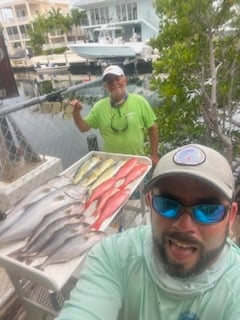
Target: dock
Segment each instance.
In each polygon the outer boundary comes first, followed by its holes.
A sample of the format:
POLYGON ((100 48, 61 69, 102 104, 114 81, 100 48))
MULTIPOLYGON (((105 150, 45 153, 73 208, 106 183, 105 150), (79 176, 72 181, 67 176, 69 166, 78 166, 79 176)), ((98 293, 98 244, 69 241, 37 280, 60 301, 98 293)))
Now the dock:
MULTIPOLYGON (((72 74, 84 74, 101 75, 103 66, 99 61, 93 60, 88 60, 79 56, 71 50, 67 50, 65 53, 61 54, 41 55, 37 56, 20 58, 16 59, 9 59, 14 72, 23 71, 34 71, 34 69, 37 64, 46 65, 52 64, 60 66, 67 64, 70 65, 69 70, 72 74)), ((152 65, 151 61, 138 60, 138 63, 130 63, 122 66, 124 69, 126 74, 131 74, 135 73, 137 67, 137 73, 141 74, 148 73, 152 73, 152 65)), ((105 65, 109 64, 107 61, 105 65)), ((122 65, 122 62, 118 64, 122 65)))

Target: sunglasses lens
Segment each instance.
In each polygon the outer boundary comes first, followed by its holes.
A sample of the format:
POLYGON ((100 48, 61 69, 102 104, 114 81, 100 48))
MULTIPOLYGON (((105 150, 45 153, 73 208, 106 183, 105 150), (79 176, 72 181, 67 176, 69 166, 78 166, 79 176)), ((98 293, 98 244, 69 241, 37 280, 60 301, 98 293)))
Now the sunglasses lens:
POLYGON ((118 132, 123 132, 127 130, 128 128, 128 121, 126 116, 121 114, 115 114, 117 115, 113 115, 111 121, 111 127, 113 131, 118 132))
POLYGON ((205 204, 207 205, 202 205, 194 206, 192 209, 192 213, 195 221, 196 221, 203 224, 209 224, 219 222, 224 218, 226 210, 224 206, 225 205, 217 204, 205 204))
MULTIPOLYGON (((226 213, 226 209, 224 205, 220 204, 205 204, 201 205, 197 205, 189 208, 190 213, 193 220, 198 223, 203 224, 211 224, 219 222, 224 218, 226 213)), ((152 204, 155 211, 160 215, 166 218, 172 219, 176 219, 180 216, 181 212, 182 205, 178 202, 174 200, 167 198, 159 196, 152 196, 152 204)))
POLYGON ((153 207, 156 212, 160 215, 167 218, 172 219, 177 218, 178 216, 179 211, 181 207, 181 205, 177 202, 171 199, 166 198, 158 196, 153 196, 152 201, 153 207))

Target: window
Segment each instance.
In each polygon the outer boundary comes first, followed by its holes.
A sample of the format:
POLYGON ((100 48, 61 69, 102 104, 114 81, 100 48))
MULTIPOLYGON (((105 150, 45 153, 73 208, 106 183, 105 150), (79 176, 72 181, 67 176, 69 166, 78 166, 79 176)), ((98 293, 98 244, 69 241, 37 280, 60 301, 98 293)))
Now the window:
POLYGON ((137 3, 135 2, 131 3, 118 5, 116 7, 117 16, 119 21, 123 21, 136 20, 137 18, 137 3))
POLYGON ((100 8, 95 8, 90 10, 91 24, 93 25, 97 24, 101 24, 108 23, 109 21, 109 12, 107 7, 102 7, 100 8))

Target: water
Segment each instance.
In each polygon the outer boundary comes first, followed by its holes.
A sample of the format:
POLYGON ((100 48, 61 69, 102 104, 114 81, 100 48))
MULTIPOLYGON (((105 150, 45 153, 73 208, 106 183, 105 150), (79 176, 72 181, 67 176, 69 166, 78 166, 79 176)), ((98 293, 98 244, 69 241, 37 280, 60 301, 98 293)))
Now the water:
MULTIPOLYGON (((84 156, 91 150, 93 146, 89 145, 89 141, 92 142, 91 137, 93 136, 97 138, 97 142, 100 150, 102 149, 102 139, 98 131, 93 129, 85 133, 81 133, 76 127, 72 119, 64 120, 62 110, 57 112, 44 112, 39 105, 21 110, 17 112, 11 113, 11 116, 32 148, 39 154, 57 157, 62 160, 63 168, 67 168, 84 156)), ((38 93, 36 83, 40 83, 44 80, 50 80, 54 90, 71 87, 84 81, 88 80, 88 76, 67 74, 54 76, 45 74, 43 80, 37 73, 27 73, 23 74, 15 74, 16 81, 20 96, 16 98, 9 99, 4 101, 4 106, 21 103, 26 99, 34 98, 38 93)), ((84 102, 84 108, 82 114, 84 115, 88 113, 93 103, 107 93, 103 91, 102 81, 98 85, 78 90, 77 94, 85 97, 84 102)), ((143 78, 129 81, 128 88, 129 92, 134 92, 141 93, 143 89, 143 78)))

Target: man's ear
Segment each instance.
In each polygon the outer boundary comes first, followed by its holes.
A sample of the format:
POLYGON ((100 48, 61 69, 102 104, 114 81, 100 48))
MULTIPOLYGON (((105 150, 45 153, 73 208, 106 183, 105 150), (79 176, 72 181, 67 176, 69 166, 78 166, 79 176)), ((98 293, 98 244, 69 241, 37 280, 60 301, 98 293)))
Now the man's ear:
POLYGON ((147 204, 150 208, 152 200, 152 196, 151 192, 148 192, 145 197, 146 204, 147 204))
POLYGON ((236 216, 238 212, 238 203, 236 202, 232 202, 229 215, 229 220, 230 228, 232 228, 235 222, 236 216))

